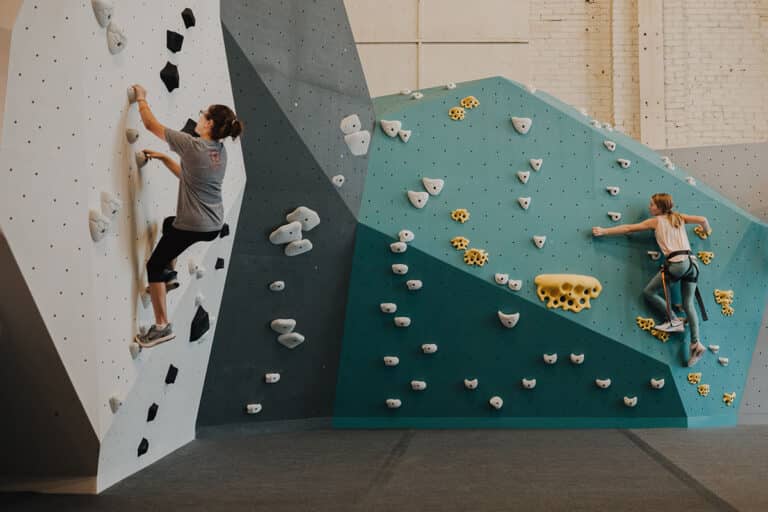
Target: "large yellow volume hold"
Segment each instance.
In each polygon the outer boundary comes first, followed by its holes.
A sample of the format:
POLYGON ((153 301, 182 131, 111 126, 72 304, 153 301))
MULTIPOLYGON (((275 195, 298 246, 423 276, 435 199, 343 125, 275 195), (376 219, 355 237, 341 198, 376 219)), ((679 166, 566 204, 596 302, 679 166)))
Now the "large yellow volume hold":
POLYGON ((547 308, 560 308, 567 311, 579 312, 583 309, 591 307, 590 300, 598 297, 602 289, 600 282, 594 277, 581 275, 567 274, 542 274, 535 277, 534 282, 537 287, 537 294, 541 301, 547 301, 547 308))

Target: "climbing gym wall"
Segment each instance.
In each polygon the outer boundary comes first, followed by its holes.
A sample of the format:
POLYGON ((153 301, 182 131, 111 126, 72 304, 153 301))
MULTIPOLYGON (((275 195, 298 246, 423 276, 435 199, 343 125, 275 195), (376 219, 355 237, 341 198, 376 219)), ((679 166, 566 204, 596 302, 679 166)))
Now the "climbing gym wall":
POLYGON ((371 103, 341 0, 321 2, 223 0, 220 6, 236 107, 249 130, 243 148, 249 179, 245 190, 240 224, 237 230, 216 343, 212 353, 198 419, 199 429, 230 422, 257 426, 272 420, 299 420, 331 417, 355 231, 367 164, 367 147, 374 118, 371 103))
POLYGON ((735 424, 766 300, 768 226, 686 172, 683 167, 614 130, 611 125, 563 103, 543 91, 498 77, 421 91, 423 96, 392 95, 374 100, 377 124, 374 132, 356 242, 333 422, 340 427, 603 427, 710 426, 735 424), (708 216, 715 232, 704 240, 688 229, 694 251, 702 260, 700 284, 710 319, 702 325, 702 340, 709 352, 694 368, 685 368, 688 340, 679 333, 668 337, 653 329, 653 315, 642 300, 642 289, 659 267, 658 250, 651 232, 594 239, 590 228, 645 220, 650 195, 661 190, 672 193, 681 211, 708 216))
MULTIPOLYGON (((176 211, 177 179, 155 160, 140 168, 136 153, 146 148, 167 152, 167 144, 143 129, 136 106, 128 103, 127 89, 133 82, 145 85, 154 114, 165 125, 179 130, 203 108, 212 103, 234 104, 220 23, 219 3, 205 0, 171 1, 153 4, 106 0, 90 2, 71 0, 55 2, 23 2, 13 23, 7 74, 7 91, 0 154, 5 185, 0 190, 0 223, 16 267, 7 268, 28 290, 29 299, 13 305, 19 312, 3 311, 3 323, 8 323, 12 348, 28 360, 34 356, 23 333, 30 331, 45 360, 60 359, 61 370, 28 373, 13 387, 39 386, 37 394, 44 397, 42 410, 14 420, 19 425, 34 421, 33 414, 51 415, 44 437, 62 434, 56 427, 63 406, 76 415, 68 385, 79 399, 85 421, 76 422, 78 432, 69 432, 70 443, 93 436, 100 445, 79 468, 91 486, 57 490, 99 491, 194 439, 194 426, 231 251, 232 235, 194 246, 176 260, 180 287, 168 293, 168 310, 177 337, 174 341, 140 352, 133 335, 153 322, 151 306, 147 300, 145 264, 159 235, 162 220, 176 211), (36 317, 40 325, 22 326, 24 320, 36 317), (209 328, 192 318, 202 319, 207 311, 209 328)), ((239 143, 227 142, 228 166, 223 188, 226 223, 235 232, 246 177, 239 143)), ((25 488, 51 489, 45 480, 26 484, 25 488)), ((6 445, 16 438, 3 436, 6 445)))

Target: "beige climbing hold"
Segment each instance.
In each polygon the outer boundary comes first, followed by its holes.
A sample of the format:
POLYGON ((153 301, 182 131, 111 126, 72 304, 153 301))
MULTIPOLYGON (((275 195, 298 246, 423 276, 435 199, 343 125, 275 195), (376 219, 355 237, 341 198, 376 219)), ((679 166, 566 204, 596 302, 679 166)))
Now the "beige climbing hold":
POLYGON ((424 207, 427 203, 430 195, 426 192, 419 192, 410 190, 407 192, 408 198, 411 203, 415 208, 420 209, 424 207))
POLYGON ((623 215, 619 212, 612 212, 611 211, 607 212, 607 214, 612 221, 617 222, 621 220, 622 216, 623 215))
POLYGON ((596 379, 595 382, 596 386, 602 389, 606 389, 610 387, 612 382, 613 381, 609 378, 605 378, 607 379, 596 379))
POLYGON ((397 241, 399 242, 394 242, 390 244, 390 248, 391 252, 396 253, 402 253, 406 252, 407 248, 407 245, 403 242, 397 241))
POLYGON ((423 353, 426 354, 433 354, 437 352, 439 347, 435 344, 422 344, 421 348, 423 353))
POLYGON ((660 259, 661 253, 658 251, 647 251, 647 255, 653 260, 655 261, 660 259))
POLYGON ((530 379, 522 378, 521 383, 523 388, 526 389, 534 389, 536 386, 537 381, 534 377, 534 379, 530 379))
POLYGON ((293 331, 296 325, 296 320, 290 318, 286 319, 278 318, 273 320, 270 324, 271 329, 276 332, 280 334, 285 334, 289 333, 293 331))
POLYGON ((362 130, 357 132, 351 133, 344 136, 344 140, 351 153, 355 156, 361 156, 366 155, 370 146, 371 134, 368 130, 362 130))
POLYGON ((497 314, 499 320, 504 327, 510 329, 515 327, 519 321, 520 313, 514 313, 508 314, 501 312, 503 311, 498 311, 497 314))
POLYGON ((113 414, 116 414, 118 410, 122 407, 123 403, 123 400, 119 397, 115 395, 116 396, 112 396, 109 400, 109 405, 111 410, 113 414))
POLYGON ((508 285, 509 289, 513 291, 520 291, 522 288, 522 280, 509 280, 508 285))
POLYGON ((313 245, 311 241, 307 239, 303 239, 290 242, 285 246, 284 253, 287 256, 291 257, 306 253, 313 249, 313 245))
POLYGON ((397 275, 404 275, 408 273, 409 268, 407 265, 403 264, 393 264, 391 267, 393 273, 397 275))
POLYGON ((398 135, 402 142, 407 143, 409 140, 411 136, 412 132, 411 130, 404 130, 402 129, 398 131, 398 135))
POLYGON ((396 327, 405 328, 410 326, 411 324, 411 319, 408 317, 394 317, 393 321, 396 327))
POLYGON ((582 365, 585 359, 585 355, 583 353, 579 354, 571 353, 570 356, 570 362, 576 365, 582 365))
POLYGON ((606 148, 607 149, 612 152, 615 151, 616 147, 616 143, 612 141, 608 140, 605 140, 603 143, 606 148))
POLYGON ((289 332, 291 333, 281 334, 278 338, 278 342, 287 348, 292 349, 301 344, 305 341, 305 337, 299 333, 295 332, 289 332))
POLYGON ((530 175, 530 171, 517 171, 517 176, 520 182, 524 184, 528 182, 530 175))
POLYGON ((299 240, 302 238, 302 226, 300 222, 296 221, 281 226, 273 231, 269 236, 270 242, 275 245, 280 245, 299 240))
POLYGON ((299 222, 301 226, 301 230, 305 232, 310 231, 320 224, 320 216, 313 210, 305 206, 301 206, 286 215, 286 221, 290 223, 295 222, 299 222))
POLYGON ((505 285, 507 284, 509 280, 509 276, 508 274, 500 273, 495 273, 494 278, 495 282, 500 285, 505 285))
POLYGON ((413 380, 410 382, 411 388, 412 390, 417 391, 422 391, 426 389, 428 384, 424 381, 417 380, 413 380))
POLYGON ((386 404, 388 408, 393 409, 397 409, 401 407, 403 402, 399 399, 390 398, 386 400, 386 404))
POLYGON ((529 164, 534 171, 540 171, 541 168, 543 164, 543 159, 535 159, 533 158, 529 160, 529 164))
POLYGON ((728 366, 729 362, 729 358, 720 356, 718 359, 718 362, 723 366, 728 366))
POLYGON ((98 242, 104 238, 110 229, 111 223, 108 217, 107 217, 100 212, 92 208, 89 212, 89 226, 91 237, 94 242, 98 242))
POLYGON ((117 54, 124 50, 127 45, 127 39, 121 28, 111 21, 107 27, 106 33, 108 46, 110 53, 113 55, 117 54))
POLYGON ((126 129, 126 139, 129 144, 134 144, 139 138, 139 134, 138 130, 137 130, 130 128, 126 129))
POLYGON ((401 230, 398 234, 399 241, 402 242, 406 243, 411 242, 415 239, 415 235, 412 231, 408 230, 401 230))
POLYGON ((548 354, 546 353, 542 355, 542 358, 545 364, 552 365, 556 363, 558 359, 558 357, 557 353, 548 354))
POLYGON ((502 398, 498 396, 493 396, 489 401, 489 403, 494 409, 499 410, 503 407, 503 400, 502 398))
POLYGON ((546 236, 542 235, 534 235, 532 238, 534 244, 538 249, 542 249, 544 246, 546 242, 546 236))
POLYGON ((713 353, 718 353, 720 348, 720 345, 710 344, 708 348, 713 353))
POLYGON ((606 189, 610 195, 615 196, 617 196, 620 192, 620 187, 616 186, 607 186, 606 189))
POLYGON ((653 389, 661 389, 664 387, 665 383, 665 379, 663 378, 659 379, 651 378, 650 380, 650 384, 653 389))
POLYGON ((343 118, 340 123, 340 129, 345 135, 357 132, 361 130, 362 124, 358 115, 356 114, 352 114, 343 118))
POLYGON ((402 128, 402 124, 401 121, 395 120, 381 120, 380 125, 385 134, 392 138, 397 137, 398 133, 402 128))
POLYGON ((385 366, 389 367, 393 367, 399 365, 400 359, 396 356, 386 356, 383 358, 385 366))
POLYGON ((531 197, 518 197, 518 202, 521 208, 525 210, 529 208, 531 201, 531 197))
POLYGON ((110 22, 113 14, 114 8, 112 0, 91 0, 93 10, 98 23, 102 28, 106 28, 110 22))
POLYGON ((270 384, 274 384, 280 381, 281 376, 280 373, 266 373, 264 377, 265 383, 270 384))
POLYGON ((381 312, 388 314, 392 314, 396 312, 397 310, 397 305, 394 303, 382 303, 381 302, 380 307, 381 312))
POLYGON ((415 91, 410 95, 411 99, 415 100, 419 100, 423 98, 424 96, 424 94, 418 91, 415 91))
POLYGON ((421 280, 409 280, 407 281, 406 282, 406 287, 411 291, 415 291, 420 290, 423 286, 423 284, 421 280))
POLYGON ((123 204, 121 200, 120 200, 110 193, 103 190, 100 195, 101 211, 104 216, 108 218, 111 222, 114 221, 119 214, 123 204))
POLYGON ((477 378, 473 379, 464 379, 464 384, 465 388, 469 390, 473 390, 477 389, 479 382, 477 378))
POLYGON ((532 125, 532 121, 530 118, 512 117, 511 120, 513 124, 514 129, 519 133, 524 135, 528 133, 532 125))
POLYGON ((339 174, 340 175, 336 175, 331 178, 331 181, 335 187, 340 188, 344 185, 345 181, 345 177, 343 175, 339 174))
POLYGON ((269 288, 271 291, 276 292, 283 291, 285 288, 285 282, 283 281, 275 281, 271 283, 270 282, 269 288))
POLYGON ((456 89, 457 85, 453 82, 448 82, 445 86, 445 87, 447 90, 451 90, 456 89))
POLYGON ((443 188, 445 183, 443 179, 434 179, 426 177, 422 177, 422 183, 424 188, 430 195, 435 196, 439 195, 443 188))
POLYGON ((247 414, 252 415, 259 414, 263 409, 261 404, 259 403, 255 403, 253 404, 246 404, 245 409, 247 414))
POLYGON ((625 405, 626 406, 632 408, 636 406, 638 402, 638 397, 632 397, 624 396, 623 400, 625 405))
POLYGON ((625 159, 619 158, 621 159, 617 159, 617 161, 622 168, 625 169, 629 168, 631 165, 631 161, 627 159, 625 159))

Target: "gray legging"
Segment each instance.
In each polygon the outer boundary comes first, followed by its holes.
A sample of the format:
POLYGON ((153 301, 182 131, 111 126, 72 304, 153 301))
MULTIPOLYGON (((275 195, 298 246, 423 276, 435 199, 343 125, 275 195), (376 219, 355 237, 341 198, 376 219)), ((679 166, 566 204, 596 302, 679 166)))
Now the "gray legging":
MULTIPOLYGON (((683 305, 683 309, 686 315, 691 334, 691 344, 695 343, 699 341, 699 324, 697 312, 695 311, 694 299, 697 283, 693 282, 687 282, 680 280, 683 305)), ((662 285, 661 271, 652 278, 643 291, 643 294, 646 300, 662 317, 666 318, 667 312, 665 299, 656 292, 661 291, 662 285)), ((674 278, 678 278, 688 272, 692 264, 691 260, 687 258, 680 262, 674 262, 669 264, 669 272, 674 278)), ((672 319, 676 319, 674 311, 671 311, 672 319)))

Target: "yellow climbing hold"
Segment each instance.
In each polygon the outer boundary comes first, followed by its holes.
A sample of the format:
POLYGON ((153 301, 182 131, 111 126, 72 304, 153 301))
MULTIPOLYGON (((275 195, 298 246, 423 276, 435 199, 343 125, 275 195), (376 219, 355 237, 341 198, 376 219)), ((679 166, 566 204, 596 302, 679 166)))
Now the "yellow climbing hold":
POLYGON ((655 329, 651 329, 650 334, 655 337, 661 341, 665 343, 668 341, 670 336, 669 333, 663 331, 659 331, 655 329))
POLYGON ((700 251, 696 254, 700 261, 701 260, 703 264, 708 265, 709 265, 714 257, 714 252, 706 251, 700 251))
POLYGON ((695 226, 693 230, 696 235, 703 240, 708 238, 708 236, 712 234, 712 230, 706 231, 705 230, 702 226, 698 225, 696 226, 695 226))
POLYGON ((466 238, 461 236, 457 236, 451 239, 451 244, 455 249, 460 250, 466 250, 468 246, 470 241, 466 238))
POLYGON ((535 277, 534 282, 537 287, 537 295, 541 301, 547 301, 547 308, 560 308, 567 311, 577 312, 591 307, 590 300, 598 297, 602 289, 600 282, 595 278, 590 276, 570 274, 542 274, 535 277))
POLYGON ((475 265, 480 266, 484 266, 488 261, 488 255, 486 251, 481 249, 472 248, 465 251, 464 256, 464 262, 468 265, 473 266, 475 265))
POLYGON ((734 294, 733 290, 723 290, 715 289, 714 292, 715 300, 717 304, 721 305, 721 310, 723 315, 727 316, 731 316, 734 314, 734 310, 731 305, 734 298, 734 294))
POLYGON ((635 318, 638 326, 645 331, 651 331, 655 325, 655 321, 651 318, 646 318, 639 316, 635 318))
POLYGON ((460 101, 461 106, 467 109, 471 109, 476 107, 480 104, 478 100, 473 96, 467 96, 460 101))
POLYGON ((451 218, 455 221, 457 221, 463 224, 469 220, 470 214, 467 209, 456 209, 451 212, 451 218))
POLYGON ((733 403, 736 397, 736 392, 732 392, 730 393, 724 393, 723 396, 723 401, 727 406, 731 406, 733 403))
POLYGON ((455 106, 456 107, 452 107, 449 111, 449 117, 453 120, 457 121, 458 120, 463 120, 465 117, 465 112, 464 108, 455 106))
POLYGON ((708 384, 699 384, 697 388, 699 395, 706 397, 709 393, 710 391, 710 385, 708 384))
POLYGON ((702 376, 702 372, 697 372, 695 373, 689 373, 687 379, 688 377, 688 382, 691 384, 699 384, 702 376))

